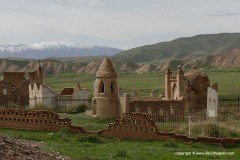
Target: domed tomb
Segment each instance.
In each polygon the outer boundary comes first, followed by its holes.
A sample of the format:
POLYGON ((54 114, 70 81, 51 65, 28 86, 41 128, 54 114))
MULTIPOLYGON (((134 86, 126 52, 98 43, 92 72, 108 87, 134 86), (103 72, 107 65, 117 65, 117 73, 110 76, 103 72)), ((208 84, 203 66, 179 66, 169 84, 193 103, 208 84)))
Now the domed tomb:
POLYGON ((188 82, 188 91, 196 93, 207 93, 207 88, 210 87, 210 83, 209 79, 205 73, 198 70, 196 66, 194 65, 191 71, 185 73, 184 75, 186 78, 188 82))

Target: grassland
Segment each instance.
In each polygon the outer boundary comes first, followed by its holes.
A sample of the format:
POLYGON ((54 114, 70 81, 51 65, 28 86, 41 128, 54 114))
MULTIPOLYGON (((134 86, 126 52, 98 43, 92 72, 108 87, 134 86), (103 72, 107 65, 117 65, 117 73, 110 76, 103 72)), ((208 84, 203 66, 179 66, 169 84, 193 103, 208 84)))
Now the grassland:
MULTIPOLYGON (((149 72, 151 73, 139 74, 119 74, 118 77, 118 82, 120 86, 124 89, 128 90, 133 89, 143 92, 149 92, 153 90, 154 90, 159 94, 164 93, 164 82, 165 84, 164 75, 165 77, 164 72, 149 72)), ((238 69, 233 69, 229 70, 226 69, 222 70, 204 70, 204 71, 208 76, 210 80, 211 84, 218 83, 219 85, 219 93, 240 93, 240 70, 238 69)), ((44 78, 45 83, 50 84, 51 87, 57 91, 61 91, 64 87, 74 87, 76 84, 76 82, 80 82, 82 87, 89 89, 90 92, 94 91, 93 90, 93 83, 95 79, 95 75, 83 74, 76 75, 72 74, 63 74, 55 76, 49 77, 44 78)))
MULTIPOLYGON (((229 147, 214 145, 209 145, 197 143, 183 143, 171 141, 152 141, 130 140, 122 140, 113 138, 101 137, 93 135, 88 135, 68 133, 65 129, 55 133, 51 133, 40 131, 30 131, 7 129, 0 129, 0 134, 5 135, 19 139, 32 140, 36 141, 41 142, 40 149, 50 152, 60 153, 61 154, 77 160, 82 159, 94 160, 117 159, 122 159, 143 160, 148 159, 155 160, 164 159, 168 160, 181 159, 231 159, 236 160, 240 158, 240 153, 239 146, 229 147), (234 155, 175 155, 180 152, 187 154, 191 154, 194 152, 202 153, 204 154, 208 152, 234 152, 234 155)), ((78 125, 86 125, 83 127, 88 127, 89 130, 95 131, 104 127, 112 120, 98 120, 90 118, 82 114, 77 114, 73 115, 67 114, 60 114, 61 117, 71 117, 73 120, 73 124, 78 125)))

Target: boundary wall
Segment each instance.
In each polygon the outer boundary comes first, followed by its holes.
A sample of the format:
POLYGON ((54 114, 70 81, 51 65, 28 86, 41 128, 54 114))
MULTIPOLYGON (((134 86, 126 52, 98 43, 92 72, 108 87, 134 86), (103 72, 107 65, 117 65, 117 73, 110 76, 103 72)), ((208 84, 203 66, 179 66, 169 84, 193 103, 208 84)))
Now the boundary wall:
POLYGON ((59 118, 59 114, 47 111, 36 110, 25 110, 5 109, 0 109, 0 127, 3 128, 10 128, 19 129, 32 130, 53 131, 58 131, 58 130, 66 128, 71 131, 76 132, 85 133, 85 131, 82 127, 72 126, 71 123, 71 119, 67 118, 63 119, 59 118))
POLYGON ((118 120, 114 123, 110 123, 108 127, 107 128, 103 130, 98 132, 99 135, 104 136, 114 137, 122 139, 133 139, 154 140, 173 140, 185 142, 196 142, 205 143, 216 144, 233 145, 240 144, 240 138, 224 138, 204 137, 200 137, 194 138, 188 137, 184 135, 179 135, 174 133, 160 132, 156 126, 154 121, 149 118, 146 114, 140 113, 124 113, 123 115, 123 119, 118 120))
MULTIPOLYGON (((122 118, 113 123, 110 123, 108 127, 100 131, 98 131, 97 135, 104 136, 113 137, 123 139, 131 139, 154 140, 174 140, 184 142, 197 142, 215 144, 231 145, 235 145, 240 144, 240 138, 224 138, 202 137, 193 138, 182 135, 178 135, 174 133, 159 132, 159 131, 154 121, 147 116, 147 114, 141 113, 124 113, 122 118)), ((67 129, 72 132, 78 133, 89 134, 93 134, 95 133, 86 132, 83 127, 77 126, 71 126, 71 119, 67 118, 61 119, 57 113, 52 112, 48 111, 36 110, 28 110, 6 109, 0 109, 0 128, 8 128, 29 130, 33 130, 46 131, 50 132, 57 131, 63 129, 67 129)))

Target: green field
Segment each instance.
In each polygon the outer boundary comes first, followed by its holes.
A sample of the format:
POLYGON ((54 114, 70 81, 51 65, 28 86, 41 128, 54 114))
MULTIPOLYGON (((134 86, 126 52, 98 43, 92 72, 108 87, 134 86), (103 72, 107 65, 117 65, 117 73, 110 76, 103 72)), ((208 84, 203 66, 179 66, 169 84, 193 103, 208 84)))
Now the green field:
MULTIPOLYGON (((229 147, 215 145, 211 145, 196 143, 185 143, 170 141, 152 141, 130 140, 122 140, 113 138, 101 137, 93 135, 74 134, 63 130, 54 133, 50 133, 41 131, 30 131, 7 129, 0 129, 0 134, 5 135, 19 139, 32 140, 42 142, 40 148, 48 152, 60 153, 61 154, 69 157, 76 160, 83 159, 91 160, 122 159, 142 160, 149 159, 153 160, 166 159, 166 160, 171 159, 190 159, 188 160, 197 159, 230 159, 235 160, 240 159, 240 153, 239 146, 229 147), (215 152, 219 154, 223 152, 234 152, 234 155, 192 155, 194 151, 200 154, 205 154, 208 152, 215 152), (175 155, 179 153, 192 154, 190 155, 175 155)), ((82 114, 77 114, 73 115, 69 114, 60 114, 61 117, 69 117, 73 119, 73 124, 78 125, 82 125, 93 131, 103 128, 112 120, 101 120, 93 119, 82 114)))
MULTIPOLYGON (((164 94, 164 87, 165 83, 164 76, 165 76, 164 72, 149 72, 151 73, 139 74, 133 74, 135 73, 130 74, 124 73, 126 74, 118 74, 118 83, 122 88, 127 90, 134 89, 140 92, 146 92, 150 93, 153 89, 159 94, 164 94)), ((240 69, 224 70, 206 70, 204 71, 208 76, 210 80, 211 84, 218 83, 219 85, 219 93, 240 93, 240 69)), ((59 92, 65 87, 74 87, 76 84, 76 82, 80 82, 80 83, 83 88, 87 88, 91 93, 93 90, 93 83, 95 79, 95 75, 83 74, 63 74, 44 78, 45 83, 50 85, 53 89, 59 92)))

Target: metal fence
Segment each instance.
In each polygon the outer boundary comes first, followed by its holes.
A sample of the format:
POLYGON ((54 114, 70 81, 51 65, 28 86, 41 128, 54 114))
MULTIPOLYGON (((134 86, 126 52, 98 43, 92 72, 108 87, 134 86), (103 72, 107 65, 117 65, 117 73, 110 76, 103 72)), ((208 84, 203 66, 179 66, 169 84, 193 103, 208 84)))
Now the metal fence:
POLYGON ((219 107, 218 108, 219 112, 233 112, 235 114, 237 113, 239 116, 240 112, 240 99, 239 94, 220 94, 218 98, 219 105, 218 105, 219 107))
POLYGON ((194 113, 190 113, 178 112, 173 114, 163 113, 156 113, 152 115, 148 115, 154 120, 155 120, 156 124, 159 128, 160 132, 172 132, 177 134, 186 135, 190 137, 216 137, 220 138, 225 137, 239 137, 240 133, 240 116, 229 116, 230 112, 226 113, 223 113, 219 114, 217 118, 208 118, 206 112, 206 110, 204 110, 194 113))
MULTIPOLYGON (((207 109, 195 110, 190 110, 188 113, 180 111, 170 112, 160 112, 154 113, 149 115, 151 119, 155 120, 155 121, 161 132, 173 132, 179 134, 186 135, 192 137, 202 137, 200 136, 207 137, 240 137, 240 98, 239 94, 219 94, 218 100, 217 117, 213 118, 207 117, 207 109)), ((198 106, 194 108, 199 108, 198 106)), ((205 106, 206 109, 206 103, 205 106)))
POLYGON ((6 96, 4 97, 0 97, 1 98, 0 103, 0 108, 22 108, 22 109, 26 108, 30 108, 45 109, 54 111, 59 112, 73 112, 77 110, 82 109, 83 106, 86 107, 90 105, 91 103, 91 99, 74 99, 72 98, 64 99, 56 97, 45 97, 28 99, 24 99, 24 103, 21 103, 13 97, 11 96, 6 96))

